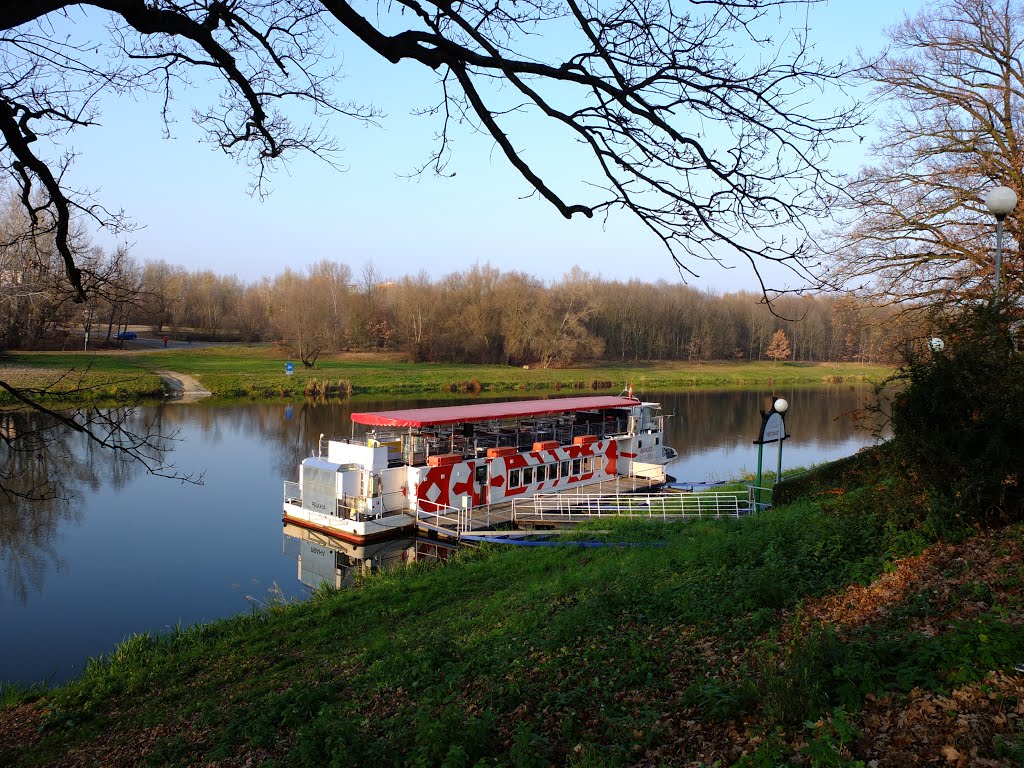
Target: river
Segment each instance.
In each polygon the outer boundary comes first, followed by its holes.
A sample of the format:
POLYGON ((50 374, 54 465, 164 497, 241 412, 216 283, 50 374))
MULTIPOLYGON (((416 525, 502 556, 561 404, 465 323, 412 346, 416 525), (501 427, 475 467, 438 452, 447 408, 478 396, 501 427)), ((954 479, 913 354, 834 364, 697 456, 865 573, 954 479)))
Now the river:
MULTIPOLYGON (((60 683, 81 672, 87 659, 108 651, 132 633, 165 631, 244 612, 274 596, 300 600, 310 589, 298 579, 296 540, 281 531, 282 480, 297 480, 297 463, 316 446, 318 435, 348 435, 350 412, 466 402, 466 398, 451 401, 371 400, 322 404, 176 404, 138 409, 131 417, 135 424, 152 423, 165 435, 173 434, 171 458, 182 473, 203 477, 201 484, 151 476, 138 465, 87 443, 81 435, 55 430, 47 447, 20 457, 3 456, 26 489, 48 472, 61 478, 59 500, 0 499, 0 681, 60 683)), ((757 452, 753 444, 769 389, 659 393, 648 398, 661 402, 667 415, 666 442, 680 452, 668 471, 680 481, 726 480, 756 470, 757 452)), ((776 391, 790 401, 783 467, 804 466, 845 456, 874 441, 868 434, 855 430, 846 414, 862 404, 867 388, 837 386, 776 391)), ((2 426, 8 436, 39 425, 35 416, 7 415, 2 426)), ((775 468, 775 447, 769 445, 764 468, 775 468)))

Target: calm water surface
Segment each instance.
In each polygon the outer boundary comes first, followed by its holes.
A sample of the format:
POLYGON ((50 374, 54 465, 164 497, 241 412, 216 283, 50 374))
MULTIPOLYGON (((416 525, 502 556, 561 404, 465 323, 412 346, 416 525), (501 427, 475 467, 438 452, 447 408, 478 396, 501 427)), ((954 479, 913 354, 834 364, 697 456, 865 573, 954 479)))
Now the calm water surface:
MULTIPOLYGON (((88 658, 108 651, 133 633, 161 631, 245 612, 278 587, 287 597, 303 597, 309 589, 297 577, 297 555, 303 545, 281 531, 282 480, 297 480, 297 462, 314 448, 319 434, 348 435, 351 404, 323 404, 210 406, 201 404, 142 409, 137 418, 157 421, 164 433, 178 432, 172 459, 183 472, 204 473, 202 486, 147 475, 138 465, 116 460, 107 451, 93 450, 77 435, 60 435, 54 450, 22 458, 26 481, 48 469, 62 476, 68 502, 3 503, 0 514, 0 681, 59 683, 80 672, 88 658)), ((668 471, 681 481, 724 480, 756 469, 755 437, 769 390, 656 394, 668 415, 666 442, 681 453, 668 471)), ((843 386, 775 392, 792 403, 786 422, 792 438, 784 444, 784 467, 807 465, 848 455, 873 441, 868 435, 856 432, 844 414, 859 406, 868 391, 843 386)), ((417 405, 412 401, 358 401, 354 410, 365 411, 417 405)), ((775 448, 767 447, 765 469, 775 467, 775 448)), ((307 555, 306 582, 312 573, 307 555)), ((28 426, 14 422, 7 429, 28 426)))

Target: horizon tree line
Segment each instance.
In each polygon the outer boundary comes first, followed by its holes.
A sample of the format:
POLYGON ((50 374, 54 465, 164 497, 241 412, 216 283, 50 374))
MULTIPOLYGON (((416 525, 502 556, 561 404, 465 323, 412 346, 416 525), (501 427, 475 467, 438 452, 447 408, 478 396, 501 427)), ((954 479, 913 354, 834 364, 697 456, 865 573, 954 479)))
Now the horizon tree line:
POLYGON ((744 291, 720 294, 669 281, 608 280, 574 267, 561 278, 549 283, 525 273, 481 265, 433 279, 424 272, 388 280, 370 263, 357 273, 345 263, 322 259, 301 272, 287 267, 277 275, 249 282, 207 270, 191 270, 162 261, 146 262, 137 268, 138 294, 122 315, 124 324, 150 325, 156 331, 197 338, 281 343, 291 355, 312 366, 321 354, 362 350, 406 353, 413 360, 556 366, 587 360, 767 360, 774 336, 783 331, 794 362, 892 362, 906 339, 918 334, 918 320, 848 295, 805 294, 779 297, 770 309, 759 294, 744 291))

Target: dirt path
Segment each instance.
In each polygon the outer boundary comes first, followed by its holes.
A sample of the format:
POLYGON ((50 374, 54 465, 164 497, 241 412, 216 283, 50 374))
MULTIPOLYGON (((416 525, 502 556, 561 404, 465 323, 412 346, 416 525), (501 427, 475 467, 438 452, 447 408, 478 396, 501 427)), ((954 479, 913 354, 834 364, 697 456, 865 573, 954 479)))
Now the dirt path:
POLYGON ((210 391, 206 389, 193 377, 173 371, 159 370, 154 372, 163 380, 170 390, 170 400, 177 402, 191 402, 213 395, 210 391))

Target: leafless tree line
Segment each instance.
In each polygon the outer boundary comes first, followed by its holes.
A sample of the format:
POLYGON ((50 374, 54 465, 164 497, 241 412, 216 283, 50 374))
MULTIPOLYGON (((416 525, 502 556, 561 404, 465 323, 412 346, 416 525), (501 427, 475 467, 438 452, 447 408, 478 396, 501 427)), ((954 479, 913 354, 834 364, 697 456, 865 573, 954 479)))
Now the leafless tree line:
POLYGON ((83 285, 89 290, 90 300, 84 304, 77 302, 75 290, 67 283, 64 264, 55 241, 55 226, 42 226, 42 214, 33 228, 16 195, 0 192, 0 350, 7 348, 33 349, 45 345, 73 328, 91 333, 97 342, 110 341, 127 321, 128 311, 137 302, 142 290, 140 266, 124 247, 109 253, 91 245, 80 228, 73 231, 70 237, 80 255, 79 260, 83 267, 83 285))
POLYGON ((714 294, 679 283, 605 280, 575 268, 551 284, 521 272, 504 272, 486 265, 434 279, 423 273, 389 281, 369 264, 357 273, 343 263, 320 261, 302 272, 287 269, 277 276, 250 283, 208 271, 192 271, 162 262, 146 263, 139 272, 140 296, 127 319, 179 337, 280 342, 309 365, 321 354, 345 350, 398 351, 420 361, 462 361, 483 363, 561 365, 581 360, 764 360, 774 332, 784 330, 796 361, 888 362, 894 359, 901 340, 911 333, 910 321, 891 308, 876 307, 848 296, 784 296, 774 301, 772 313, 757 293, 714 294))
POLYGON ((714 294, 675 282, 609 281, 575 268, 551 285, 525 273, 481 266, 435 280, 424 273, 388 280, 372 264, 355 271, 345 263, 323 260, 302 271, 289 270, 252 283, 208 270, 191 270, 162 261, 140 263, 124 249, 109 253, 91 246, 83 233, 73 233, 80 252, 87 254, 90 300, 77 303, 52 236, 32 236, 19 202, 11 195, 0 205, 0 349, 81 348, 86 331, 93 346, 117 344, 117 332, 130 324, 150 326, 155 333, 200 339, 280 342, 310 366, 321 353, 355 349, 401 351, 418 360, 555 365, 588 359, 762 360, 775 331, 784 330, 797 360, 887 361, 904 329, 893 313, 851 297, 780 296, 769 310, 759 293, 714 294))

